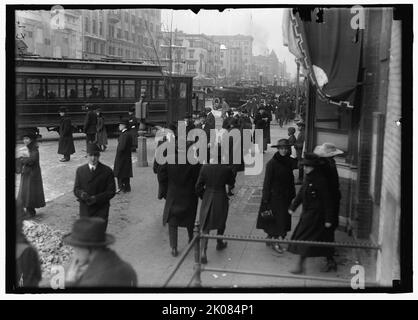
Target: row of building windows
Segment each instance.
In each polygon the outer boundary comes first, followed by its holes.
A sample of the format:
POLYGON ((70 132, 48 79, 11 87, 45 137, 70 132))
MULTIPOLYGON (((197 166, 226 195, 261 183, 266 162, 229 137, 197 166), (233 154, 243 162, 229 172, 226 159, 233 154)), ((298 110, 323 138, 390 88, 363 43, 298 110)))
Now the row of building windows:
MULTIPOLYGON (((103 21, 99 21, 99 24, 97 24, 97 20, 93 19, 91 23, 90 24, 90 19, 89 17, 85 17, 84 28, 85 32, 90 33, 92 33, 96 35, 104 36, 104 26, 103 21)), ((150 32, 154 32, 158 33, 158 24, 155 25, 151 22, 146 21, 148 20, 144 20, 144 26, 142 27, 147 27, 148 28, 150 32)), ((109 25, 109 35, 114 38, 114 27, 113 25, 109 25)), ((118 27, 118 38, 122 38, 122 29, 118 27)), ((142 26, 142 19, 139 18, 138 23, 142 26)), ((124 30, 125 34, 126 34, 130 31, 128 31, 124 30)), ((125 36, 126 39, 128 39, 128 36, 125 36)))

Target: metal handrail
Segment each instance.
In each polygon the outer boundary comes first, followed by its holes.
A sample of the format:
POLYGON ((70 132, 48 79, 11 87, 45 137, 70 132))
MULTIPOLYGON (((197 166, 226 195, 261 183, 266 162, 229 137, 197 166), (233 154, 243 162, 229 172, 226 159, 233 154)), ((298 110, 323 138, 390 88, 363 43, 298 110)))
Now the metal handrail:
MULTIPOLYGON (((294 244, 306 246, 337 247, 371 250, 381 250, 380 246, 373 243, 363 242, 330 242, 310 241, 292 240, 266 239, 261 237, 253 236, 225 235, 213 235, 201 233, 200 227, 198 222, 196 222, 194 230, 194 237, 185 250, 162 286, 166 287, 180 267, 187 255, 191 250, 194 245, 195 255, 194 271, 192 276, 187 285, 188 288, 195 279, 194 286, 199 287, 201 286, 201 272, 219 272, 261 276, 283 278, 303 280, 323 281, 347 284, 348 280, 332 277, 323 277, 283 274, 279 274, 256 272, 245 270, 223 269, 218 268, 202 267, 200 260, 200 239, 217 239, 238 241, 289 244, 294 244)), ((376 283, 368 282, 367 285, 376 285, 376 283)))
POLYGON ((174 267, 172 271, 167 278, 163 285, 164 287, 167 286, 167 285, 174 276, 177 271, 178 270, 188 254, 194 246, 196 242, 198 239, 199 235, 195 235, 192 240, 188 245, 184 251, 180 256, 179 260, 174 267))
POLYGON ((380 250, 381 248, 380 246, 373 243, 361 242, 330 242, 310 241, 278 239, 268 239, 260 237, 254 236, 227 235, 217 235, 203 234, 199 237, 203 238, 212 239, 232 240, 239 241, 260 242, 267 243, 290 244, 304 245, 308 246, 329 247, 341 247, 363 249, 380 250))

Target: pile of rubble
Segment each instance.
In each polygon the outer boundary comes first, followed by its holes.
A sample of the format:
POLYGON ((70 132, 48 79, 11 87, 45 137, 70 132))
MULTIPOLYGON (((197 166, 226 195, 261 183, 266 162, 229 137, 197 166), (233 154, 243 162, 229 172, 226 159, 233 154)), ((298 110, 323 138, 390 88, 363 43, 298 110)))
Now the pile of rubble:
POLYGON ((72 255, 73 251, 71 247, 63 244, 62 239, 64 235, 63 231, 52 229, 48 225, 26 220, 23 224, 23 232, 29 242, 37 249, 41 263, 42 277, 44 279, 52 277, 51 271, 51 267, 55 265, 65 266, 68 262, 72 255))

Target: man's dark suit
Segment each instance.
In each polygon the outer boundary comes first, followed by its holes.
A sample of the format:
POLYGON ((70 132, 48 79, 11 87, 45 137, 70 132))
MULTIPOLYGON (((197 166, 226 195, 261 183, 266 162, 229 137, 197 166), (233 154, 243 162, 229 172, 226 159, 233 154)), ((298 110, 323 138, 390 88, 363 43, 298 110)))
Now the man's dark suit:
POLYGON ((80 203, 80 217, 99 217, 104 219, 107 225, 110 203, 110 199, 114 197, 116 190, 113 172, 111 168, 99 162, 96 167, 96 169, 92 173, 88 164, 83 165, 77 168, 75 182, 73 191, 77 199, 80 203), (84 193, 87 193, 87 197, 84 193))

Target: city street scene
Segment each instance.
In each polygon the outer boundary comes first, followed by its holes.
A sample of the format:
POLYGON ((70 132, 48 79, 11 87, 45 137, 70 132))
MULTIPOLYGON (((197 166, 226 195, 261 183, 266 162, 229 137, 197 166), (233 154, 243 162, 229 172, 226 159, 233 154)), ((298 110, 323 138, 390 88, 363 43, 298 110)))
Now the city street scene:
POLYGON ((15 132, 15 156, 14 191, 15 198, 16 244, 16 269, 11 290, 21 292, 35 288, 57 291, 81 288, 117 288, 122 292, 136 288, 174 289, 273 289, 277 292, 294 288, 305 290, 327 288, 356 292, 371 288, 393 289, 404 284, 401 268, 410 261, 404 257, 405 223, 412 213, 401 211, 401 194, 402 62, 403 23, 395 7, 348 7, 242 8, 198 11, 157 8, 81 8, 63 6, 14 11, 15 46, 14 51, 14 100, 15 132))

